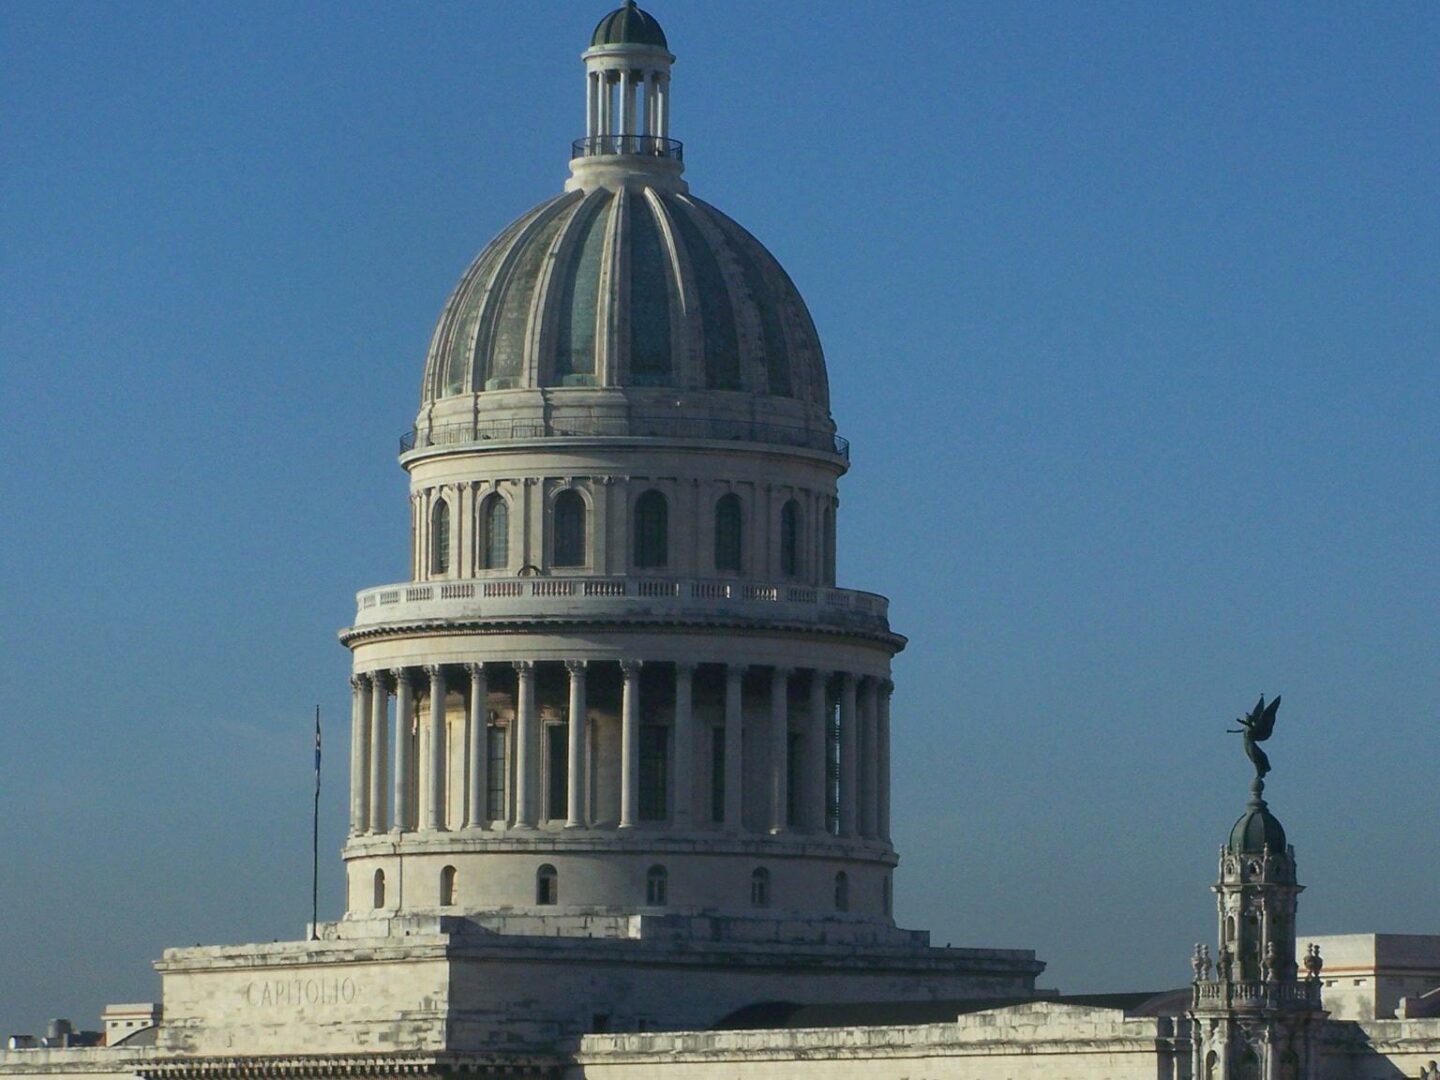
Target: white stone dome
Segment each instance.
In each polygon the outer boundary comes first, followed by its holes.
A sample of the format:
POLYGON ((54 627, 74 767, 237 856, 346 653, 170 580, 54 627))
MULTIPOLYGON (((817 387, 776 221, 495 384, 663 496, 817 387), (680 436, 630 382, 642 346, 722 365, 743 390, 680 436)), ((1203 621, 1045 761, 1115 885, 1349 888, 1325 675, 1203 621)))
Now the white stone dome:
POLYGON ((421 408, 446 398, 503 390, 580 387, 674 388, 790 399, 815 421, 828 422, 828 388, 820 343, 806 306, 788 275, 763 245, 729 217, 686 192, 633 180, 618 187, 569 191, 532 209, 500 234, 471 265, 446 304, 427 354, 421 408))

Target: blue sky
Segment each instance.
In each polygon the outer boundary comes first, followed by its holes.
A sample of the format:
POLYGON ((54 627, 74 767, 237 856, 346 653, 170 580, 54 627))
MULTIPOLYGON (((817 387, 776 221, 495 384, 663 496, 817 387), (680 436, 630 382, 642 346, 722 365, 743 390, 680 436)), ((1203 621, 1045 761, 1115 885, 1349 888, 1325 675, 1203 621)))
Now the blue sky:
MULTIPOLYGON (((1245 800, 1248 767, 1225 727, 1261 693, 1283 692, 1269 796, 1299 850, 1302 932, 1440 932, 1432 895, 1440 853, 1440 438, 1440 13, 1433 5, 657 3, 678 61, 673 118, 693 187, 770 245, 806 295, 826 347, 836 419, 855 452, 841 495, 840 580, 891 595, 893 625, 912 640, 896 664, 894 780, 898 920, 957 944, 1034 947, 1051 966, 1042 983, 1076 992, 1180 985, 1193 942, 1211 937, 1214 852, 1245 800)), ((0 853, 0 1029, 37 1030, 50 1015, 93 1025, 104 1002, 155 998, 150 962, 165 946, 298 937, 309 911, 310 710, 329 717, 322 829, 322 915, 340 912, 348 663, 333 634, 353 615, 353 591, 404 575, 408 514, 395 440, 413 419, 427 335, 467 261, 514 216, 559 190, 584 113, 580 52, 603 4, 16 3, 0 6, 0 396, 0 498, 0 853)))

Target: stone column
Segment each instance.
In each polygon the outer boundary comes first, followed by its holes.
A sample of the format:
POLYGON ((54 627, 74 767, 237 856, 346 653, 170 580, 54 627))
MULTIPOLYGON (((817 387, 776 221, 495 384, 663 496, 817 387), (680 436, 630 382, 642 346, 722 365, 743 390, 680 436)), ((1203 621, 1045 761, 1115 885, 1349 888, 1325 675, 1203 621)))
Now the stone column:
POLYGON ((569 718, 568 723, 567 828, 580 828, 586 826, 585 799, 587 704, 586 661, 573 660, 565 662, 569 676, 569 718))
MULTIPOLYGON (((587 73, 586 86, 587 90, 586 111, 586 126, 587 136, 592 139, 597 133, 597 76, 593 73, 587 73)), ((594 146, 587 146, 587 153, 593 153, 594 146)))
POLYGON ((352 723, 349 834, 353 836, 363 833, 368 827, 368 803, 371 703, 370 680, 364 675, 353 675, 350 680, 352 688, 352 723))
POLYGON ((622 704, 621 814, 619 828, 632 828, 637 824, 638 816, 639 723, 639 687, 640 661, 627 659, 620 662, 623 675, 622 704))
POLYGON ((725 707, 724 826, 726 832, 737 833, 743 830, 742 742, 743 696, 742 684, 744 667, 728 664, 726 671, 725 707))
POLYGON ((675 665, 675 699, 674 712, 675 734, 674 759, 674 812, 672 818, 675 829, 688 829, 692 826, 694 793, 693 784, 694 760, 693 737, 693 680, 695 664, 678 661, 675 665))
POLYGON ((829 744, 827 726, 828 713, 827 692, 828 672, 816 669, 812 672, 805 744, 805 774, 803 827, 813 832, 822 833, 826 830, 828 813, 826 781, 828 748, 829 744))
POLYGON ((440 664, 426 667, 429 678, 429 700, 428 741, 429 757, 425 798, 425 828, 435 831, 443 829, 446 823, 445 788, 447 756, 446 749, 446 701, 447 689, 444 669, 440 664))
POLYGON ((788 683, 791 669, 776 666, 772 671, 770 691, 770 787, 771 791, 770 832, 776 834, 786 832, 788 825, 788 683))
POLYGON ((387 810, 388 802, 386 787, 388 776, 388 732, 389 690, 382 672, 374 671, 368 674, 372 686, 371 699, 372 714, 370 728, 371 748, 369 758, 368 831, 372 833, 385 833, 388 828, 387 810))
POLYGON ((466 813, 466 825, 471 828, 487 828, 488 778, 488 754, 487 709, 488 685, 484 663, 474 663, 467 666, 470 677, 470 696, 467 726, 467 766, 469 777, 468 799, 466 813))
POLYGON ((840 704, 840 781, 839 786, 840 836, 848 838, 856 836, 857 816, 857 680, 855 675, 847 672, 842 675, 840 704))
POLYGON ((537 818, 531 805, 532 773, 535 755, 531 745, 535 732, 536 716, 534 660, 513 662, 517 675, 515 742, 515 825, 519 828, 534 828, 537 818))
POLYGON ((877 836, 887 842, 891 839, 890 815, 891 811, 890 798, 891 773, 890 754, 890 719, 891 697, 894 687, 893 681, 885 680, 880 685, 878 699, 877 726, 877 836))
POLYGON ((860 755, 861 797, 859 820, 859 831, 863 837, 872 838, 878 834, 878 751, 877 728, 878 700, 878 680, 870 676, 865 681, 861 707, 860 733, 861 737, 860 755))
POLYGON ((396 690, 394 774, 392 828, 400 832, 410 831, 415 827, 411 809, 411 783, 413 732, 413 692, 412 677, 407 669, 398 668, 391 671, 396 690))

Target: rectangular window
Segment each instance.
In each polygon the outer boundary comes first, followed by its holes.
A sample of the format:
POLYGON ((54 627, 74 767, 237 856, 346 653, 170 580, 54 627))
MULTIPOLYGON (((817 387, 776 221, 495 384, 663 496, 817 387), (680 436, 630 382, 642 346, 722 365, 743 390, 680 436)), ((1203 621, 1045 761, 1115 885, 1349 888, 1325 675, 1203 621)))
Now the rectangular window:
POLYGON ((711 818, 714 823, 723 823, 725 804, 725 727, 713 727, 712 732, 711 761, 710 775, 711 781, 711 818))
POLYGON ((642 725, 640 731, 639 764, 639 819, 645 821, 664 821, 667 815, 668 727, 657 725, 642 725))
POLYGON ((568 816, 568 724, 550 724, 546 726, 548 746, 548 817, 553 820, 565 820, 568 816))
POLYGON ((826 768, 826 806, 827 814, 826 831, 832 835, 838 835, 840 830, 840 736, 838 710, 827 704, 827 717, 826 724, 827 742, 825 758, 826 768))
POLYGON ((787 798, 786 813, 786 824, 793 827, 801 822, 800 808, 803 796, 801 786, 803 782, 804 738, 802 733, 790 732, 788 736, 787 782, 786 789, 787 798))
POLYGON ((507 728, 499 725, 489 725, 486 730, 487 744, 486 778, 487 788, 486 818, 493 821, 506 819, 508 802, 506 788, 507 764, 507 728))

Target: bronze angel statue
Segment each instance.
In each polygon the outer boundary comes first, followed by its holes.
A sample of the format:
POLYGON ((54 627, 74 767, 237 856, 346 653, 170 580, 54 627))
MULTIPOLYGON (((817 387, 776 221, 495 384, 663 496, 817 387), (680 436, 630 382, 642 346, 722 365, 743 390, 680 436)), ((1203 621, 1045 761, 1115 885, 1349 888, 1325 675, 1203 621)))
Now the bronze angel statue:
POLYGON ((1268 739, 1273 732, 1277 712, 1281 699, 1278 695, 1267 707, 1263 694, 1253 711, 1246 716, 1237 720, 1241 727, 1237 729, 1229 729, 1229 733, 1241 733, 1244 737, 1244 750, 1256 769, 1258 779, 1263 779, 1271 769, 1268 757, 1257 744, 1268 739))

